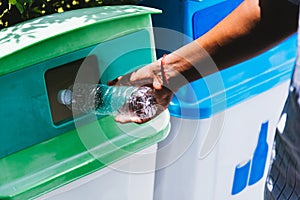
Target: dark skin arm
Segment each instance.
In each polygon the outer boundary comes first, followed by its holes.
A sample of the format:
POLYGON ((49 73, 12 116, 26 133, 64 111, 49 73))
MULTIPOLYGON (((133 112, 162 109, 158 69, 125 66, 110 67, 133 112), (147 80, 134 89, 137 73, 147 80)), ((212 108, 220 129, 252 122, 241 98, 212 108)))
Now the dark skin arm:
MULTIPOLYGON (((165 74, 169 81, 169 85, 164 85, 162 81, 162 76, 160 72, 160 59, 132 73, 118 78, 115 83, 118 85, 152 85, 156 92, 156 96, 161 108, 157 114, 166 109, 174 93, 182 86, 188 83, 231 66, 256 55, 268 49, 281 41, 293 33, 297 30, 298 14, 298 6, 296 6, 286 0, 244 0, 235 10, 208 32, 199 38, 170 54, 165 57, 165 74)), ((129 113, 116 116, 115 120, 122 123, 132 122, 143 123, 151 119, 141 120, 129 113)))
POLYGON ((248 58, 250 58, 273 46, 297 30, 298 18, 298 6, 296 6, 286 0, 249 0, 240 5, 229 17, 225 19, 206 35, 198 39, 199 44, 207 50, 213 58, 219 68, 222 69, 226 68, 242 61, 248 58))

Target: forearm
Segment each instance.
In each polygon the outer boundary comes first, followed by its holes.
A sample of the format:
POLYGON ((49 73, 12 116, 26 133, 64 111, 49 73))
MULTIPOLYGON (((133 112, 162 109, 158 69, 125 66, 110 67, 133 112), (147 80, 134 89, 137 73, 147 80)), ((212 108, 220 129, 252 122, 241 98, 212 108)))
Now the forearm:
MULTIPOLYGON (((243 60, 247 58, 251 57, 275 44, 297 30, 297 6, 290 5, 287 0, 257 0, 244 0, 242 4, 227 17, 203 36, 175 51, 169 54, 163 60, 158 60, 143 67, 136 71, 113 80, 110 84, 125 85, 152 85, 154 89, 154 93, 159 107, 157 115, 167 108, 174 92, 187 83, 223 69, 243 60)), ((116 120, 122 123, 131 122, 142 123, 149 120, 142 120, 130 113, 126 115, 116 117, 116 120)))
POLYGON ((216 54, 221 48, 233 42, 237 39, 250 34, 255 28, 259 22, 261 18, 261 14, 258 0, 245 0, 244 2, 223 20, 207 33, 201 37, 196 40, 197 43, 212 55, 216 54))
MULTIPOLYGON (((180 73, 176 74, 183 74, 185 79, 189 82, 233 65, 246 59, 254 56, 272 46, 296 31, 297 23, 297 6, 293 5, 286 0, 257 0, 245 0, 239 7, 207 33, 193 42, 176 51, 166 58, 170 68, 180 73), (214 67, 212 63, 215 63, 214 67)), ((174 73, 169 76, 173 81, 175 90, 185 83, 173 77, 174 73)))
POLYGON ((248 58, 250 58, 273 46, 291 34, 296 31, 298 18, 298 7, 290 3, 286 0, 247 0, 230 15, 226 18, 207 34, 197 40, 200 46, 206 49, 216 63, 219 69, 223 69, 240 62, 248 58), (227 27, 225 31, 223 30, 227 27))

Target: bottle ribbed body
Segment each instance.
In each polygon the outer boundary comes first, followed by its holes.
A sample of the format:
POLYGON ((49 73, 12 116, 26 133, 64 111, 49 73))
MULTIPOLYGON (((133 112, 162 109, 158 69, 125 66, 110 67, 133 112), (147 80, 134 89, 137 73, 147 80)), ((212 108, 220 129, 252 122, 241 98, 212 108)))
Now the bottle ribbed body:
POLYGON ((157 109, 155 100, 152 89, 149 87, 120 86, 109 86, 102 84, 91 85, 89 84, 76 84, 68 89, 64 89, 58 92, 58 101, 63 104, 70 108, 73 112, 78 113, 88 113, 92 112, 98 115, 115 115, 121 112, 128 112, 133 113, 142 119, 149 118, 153 117, 156 113, 157 109))

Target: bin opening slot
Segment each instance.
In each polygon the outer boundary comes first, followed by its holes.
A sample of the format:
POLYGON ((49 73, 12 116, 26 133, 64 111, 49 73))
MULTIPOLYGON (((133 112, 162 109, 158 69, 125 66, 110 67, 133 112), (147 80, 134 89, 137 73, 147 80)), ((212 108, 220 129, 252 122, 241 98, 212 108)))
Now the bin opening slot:
POLYGON ((92 55, 87 57, 70 62, 56 67, 51 69, 47 70, 45 74, 45 79, 50 107, 52 120, 55 125, 58 125, 69 121, 73 119, 72 111, 67 107, 58 102, 57 97, 59 90, 67 89, 74 84, 76 78, 76 82, 80 81, 85 83, 92 84, 98 83, 99 79, 99 73, 100 75, 97 58, 95 55, 92 55), (84 80, 78 80, 77 75, 78 71, 81 73, 80 77, 86 77, 84 80), (82 72, 84 75, 82 76, 82 72))

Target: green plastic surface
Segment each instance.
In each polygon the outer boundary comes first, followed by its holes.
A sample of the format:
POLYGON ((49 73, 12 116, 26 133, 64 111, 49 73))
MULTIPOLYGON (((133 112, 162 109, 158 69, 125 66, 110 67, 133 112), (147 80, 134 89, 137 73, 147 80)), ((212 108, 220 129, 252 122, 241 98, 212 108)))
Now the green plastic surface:
POLYGON ((57 125, 53 124, 49 105, 45 78, 44 76, 47 70, 55 68, 63 64, 71 62, 78 59, 83 58, 92 54, 97 56, 100 70, 102 74, 101 78, 104 83, 126 73, 135 69, 152 61, 154 56, 152 52, 149 32, 146 30, 142 30, 101 43, 95 46, 85 48, 54 58, 48 60, 26 68, 0 76, 0 89, 1 93, 0 104, 0 145, 0 158, 7 155, 22 149, 53 137, 75 128, 72 121, 57 125))
POLYGON ((92 52, 97 55, 100 71, 104 74, 100 77, 105 82, 135 69, 152 61, 155 56, 153 52, 152 36, 147 29, 151 26, 150 13, 154 12, 154 10, 142 7, 132 6, 118 6, 114 7, 104 7, 76 10, 60 14, 56 14, 37 19, 14 26, 0 32, 1 38, 0 44, 8 47, 0 49, 0 89, 1 93, 0 104, 0 158, 37 143, 48 139, 75 128, 72 123, 65 123, 58 126, 53 124, 48 99, 46 85, 44 76, 47 70, 58 67, 59 66, 87 56, 92 52), (20 26, 23 30, 27 27, 26 34, 14 39, 20 26), (93 19, 81 22, 84 27, 79 26, 78 18, 89 19, 93 19), (50 37, 46 38, 39 34, 41 32, 50 37), (57 37, 64 41, 56 42, 57 37), (126 10, 133 11, 135 10, 139 12, 125 12, 126 10), (61 29, 55 29, 62 24, 61 29), (127 23, 131 20, 132 26, 127 23), (108 14, 103 14, 105 10, 108 14), (35 26, 31 26, 34 21, 35 26), (49 31, 53 29, 53 34, 49 31), (2 37, 5 33, 7 37, 2 37), (99 35, 99 37, 92 36, 99 35))
MULTIPOLYGON (((156 143, 164 138, 169 131, 169 127, 168 123, 162 123, 160 129, 154 128, 148 124, 140 125, 133 124, 121 125, 116 125, 112 117, 106 117, 83 127, 79 128, 80 135, 75 129, 54 138, 21 151, 1 159, 0 164, 1 173, 0 180, 0 199, 19 199, 21 200, 34 198, 68 183, 81 177, 100 169, 113 162, 156 143), (90 149, 97 149, 93 152, 85 150, 88 145, 90 149), (138 133, 127 134, 132 132, 136 132, 138 129, 138 133), (122 131, 126 129, 126 133, 122 131), (101 126, 101 131, 98 130, 101 126)), ((163 118, 167 116, 159 116, 163 118)), ((163 121, 165 119, 157 119, 163 121)))
MULTIPOLYGON (((102 168, 133 153, 155 144, 166 136, 169 130, 168 113, 153 120, 148 124, 139 125, 133 124, 122 125, 115 123, 112 117, 106 116, 89 122, 76 129, 73 120, 57 125, 52 122, 45 80, 46 71, 88 56, 92 54, 97 57, 102 81, 106 81, 136 69, 143 65, 152 62, 155 57, 152 34, 148 29, 151 25, 151 14, 160 12, 154 9, 136 6, 111 6, 76 10, 47 16, 22 23, 0 31, 0 89, 1 93, 0 106, 0 199, 29 199, 34 198, 102 168), (93 152, 86 150, 96 147, 97 151, 93 152)), ((86 121, 85 115, 77 121, 86 121)))
POLYGON ((155 9, 138 6, 108 6, 102 7, 82 9, 66 12, 53 14, 21 23, 17 25, 4 29, 0 31, 0 75, 2 75, 43 61, 61 55, 109 40, 140 30, 151 27, 151 21, 150 14, 161 12, 155 9))
POLYGON ((47 71, 63 64, 91 55, 96 55, 99 63, 100 72, 104 74, 100 77, 104 83, 130 71, 134 70, 140 66, 149 63, 153 60, 153 55, 151 47, 150 36, 148 30, 142 30, 115 39, 98 44, 98 45, 86 48, 54 58, 20 70, 0 76, 0 91, 2 92, 0 100, 0 142, 1 146, 0 151, 0 158, 7 155, 22 149, 53 137, 75 128, 72 122, 68 122, 58 125, 54 125, 52 121, 52 116, 49 105, 45 78, 44 76, 47 71), (149 48, 138 49, 142 47, 147 47, 149 48), (111 49, 111 51, 106 50, 111 49))

